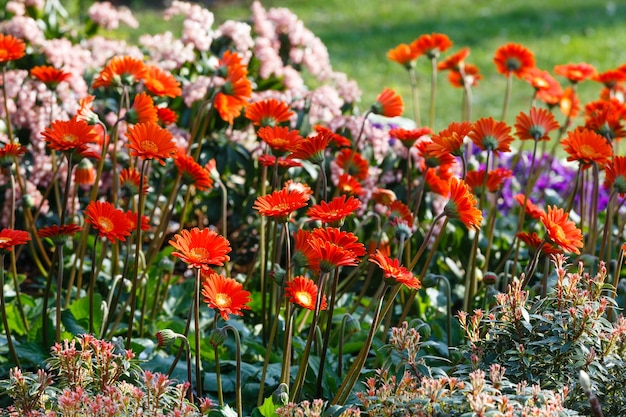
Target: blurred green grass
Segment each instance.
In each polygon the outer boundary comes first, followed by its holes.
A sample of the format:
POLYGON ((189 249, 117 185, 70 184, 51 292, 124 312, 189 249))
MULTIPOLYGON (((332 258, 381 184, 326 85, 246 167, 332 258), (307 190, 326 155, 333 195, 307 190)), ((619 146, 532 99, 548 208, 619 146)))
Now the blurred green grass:
MULTIPOLYGON (((497 47, 508 42, 521 43, 534 52, 538 67, 551 71, 555 65, 583 61, 593 64, 599 71, 605 71, 626 62, 626 3, 606 0, 421 0, 337 0, 317 1, 295 0, 264 0, 263 7, 288 7, 327 45, 334 70, 344 72, 357 81, 363 92, 361 108, 367 108, 384 86, 396 89, 405 98, 407 115, 411 114, 409 78, 403 67, 386 59, 387 51, 402 42, 408 43, 425 33, 438 32, 449 36, 455 44, 444 56, 465 46, 471 47, 471 54, 467 61, 478 66, 483 77, 474 91, 473 119, 485 116, 500 117, 505 88, 505 78, 496 73, 492 58, 497 47)), ((437 128, 441 129, 451 121, 461 119, 461 90, 449 86, 444 74, 440 74, 437 97, 437 128)), ((168 30, 179 34, 180 21, 163 21, 158 10, 132 8, 141 23, 139 30, 128 30, 127 37, 136 39, 143 33, 156 33, 168 30)), ((209 9, 215 14, 217 25, 227 19, 249 20, 251 0, 216 1, 209 9)), ((512 123, 517 113, 528 108, 533 89, 521 81, 515 80, 507 122, 512 123)), ((430 64, 421 57, 417 66, 423 120, 427 119, 430 64)), ((599 83, 588 81, 580 85, 579 91, 582 102, 595 99, 600 89, 599 83)))

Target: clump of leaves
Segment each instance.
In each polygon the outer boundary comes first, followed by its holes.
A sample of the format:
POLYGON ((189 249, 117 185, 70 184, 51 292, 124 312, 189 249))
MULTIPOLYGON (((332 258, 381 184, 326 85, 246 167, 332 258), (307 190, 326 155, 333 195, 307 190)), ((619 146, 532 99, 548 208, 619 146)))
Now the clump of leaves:
POLYGON ((464 311, 459 314, 460 323, 470 343, 465 352, 471 363, 471 369, 487 370, 495 363, 506 365, 506 375, 513 383, 527 380, 544 388, 559 390, 568 388, 570 392, 566 405, 583 413, 589 414, 589 402, 578 381, 581 369, 589 374, 593 391, 597 393, 604 411, 609 415, 622 415, 626 410, 626 394, 623 389, 626 383, 626 376, 623 371, 626 357, 626 318, 621 316, 612 322, 607 317, 607 311, 614 301, 605 295, 611 287, 606 283, 607 273, 605 265, 601 262, 595 276, 585 271, 581 262, 573 272, 568 272, 564 256, 560 255, 554 258, 556 281, 553 289, 544 297, 529 298, 529 294, 517 281, 510 285, 507 292, 496 295, 496 305, 488 314, 477 309, 470 318, 464 311))

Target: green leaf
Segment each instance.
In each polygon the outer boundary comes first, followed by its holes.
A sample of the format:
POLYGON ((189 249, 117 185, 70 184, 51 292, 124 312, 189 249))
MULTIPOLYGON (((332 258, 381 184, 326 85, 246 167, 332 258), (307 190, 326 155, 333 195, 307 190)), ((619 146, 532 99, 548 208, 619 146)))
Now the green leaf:
POLYGON ((6 305, 6 309, 7 319, 11 332, 18 335, 22 336, 26 334, 27 332, 26 328, 20 316, 16 303, 6 305))
POLYGON ((271 395, 270 397, 265 398, 265 399, 262 405, 256 409, 255 408, 255 412, 257 409, 261 415, 265 417, 271 417, 276 416, 276 407, 273 402, 271 395))
MULTIPOLYGON (((87 296, 74 301, 69 307, 69 311, 75 320, 75 324, 83 328, 83 332, 78 333, 71 332, 74 334, 82 334, 87 331, 84 329, 89 329, 89 300, 87 296)), ((95 293, 93 302, 94 304, 94 316, 93 321, 95 330, 99 331, 101 327, 103 318, 102 303, 102 297, 99 293, 95 293)), ((63 320, 63 313, 62 318, 63 320)))
POLYGON ((225 406, 216 408, 217 409, 213 409, 208 413, 209 417, 237 417, 237 415, 236 411, 226 404, 225 406))

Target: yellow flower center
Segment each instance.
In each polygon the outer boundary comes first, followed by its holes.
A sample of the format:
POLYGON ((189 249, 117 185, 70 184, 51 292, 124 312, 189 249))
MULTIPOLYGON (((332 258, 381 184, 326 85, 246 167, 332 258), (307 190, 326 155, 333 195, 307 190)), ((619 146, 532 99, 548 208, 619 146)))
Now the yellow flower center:
POLYGON ((308 306, 307 307, 312 305, 312 298, 310 293, 304 291, 300 291, 300 292, 295 293, 295 297, 300 305, 304 306, 308 306))
POLYGON ((150 80, 150 87, 155 91, 159 92, 164 91, 164 87, 163 83, 159 80, 155 78, 154 78, 150 80))
POLYGON ((11 241, 13 239, 9 237, 0 237, 0 244, 6 243, 11 241))
POLYGON ((159 149, 156 143, 152 141, 142 141, 140 146, 141 146, 142 151, 149 154, 157 154, 159 150, 159 149))
POLYGON ((594 157, 596 153, 594 147, 586 144, 585 144, 580 147, 580 152, 583 157, 589 158, 593 158, 593 155, 594 157))
POLYGON ((208 258, 209 258, 210 254, 208 250, 204 247, 195 247, 197 248, 192 248, 189 252, 188 257, 192 260, 198 262, 202 262, 208 258))
POLYGON ((77 141, 78 139, 78 137, 76 135, 72 134, 64 134, 61 138, 62 141, 66 143, 73 143, 77 141))
POLYGON ((102 216, 97 219, 97 222, 102 231, 109 232, 113 230, 114 229, 114 225, 110 218, 102 216))
POLYGON ((219 308, 228 307, 231 305, 232 301, 229 295, 224 293, 217 293, 215 297, 215 303, 218 307, 219 308))

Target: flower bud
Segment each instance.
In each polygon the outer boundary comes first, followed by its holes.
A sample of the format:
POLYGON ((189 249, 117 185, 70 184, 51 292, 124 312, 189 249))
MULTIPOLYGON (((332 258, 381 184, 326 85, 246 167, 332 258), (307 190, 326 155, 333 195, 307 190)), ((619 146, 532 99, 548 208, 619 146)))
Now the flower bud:
POLYGON ((492 272, 486 272, 484 276, 483 277, 483 283, 486 285, 492 285, 496 284, 498 278, 496 274, 492 272))
POLYGON ((289 388, 285 383, 281 383, 277 388, 272 394, 272 400, 275 406, 280 407, 287 406, 289 399, 289 388))
POLYGON ((591 383, 589 375, 584 371, 580 369, 579 376, 579 382, 581 386, 581 387, 586 394, 589 394, 591 391, 591 383))
POLYGON ((438 284, 439 278, 437 275, 433 274, 426 274, 422 279, 422 287, 425 288, 430 288, 434 287, 438 284))
POLYGON ((357 333, 361 331, 361 329, 360 322, 352 316, 350 314, 346 314, 344 317, 345 322, 344 327, 344 336, 348 336, 354 333, 357 333))
POLYGON ((156 333, 157 343, 157 347, 167 348, 173 345, 178 336, 179 335, 170 329, 163 329, 156 333))
POLYGON ((216 348, 224 344, 227 339, 227 333, 225 329, 221 328, 217 329, 212 330, 211 335, 210 333, 209 343, 215 348, 216 348))

